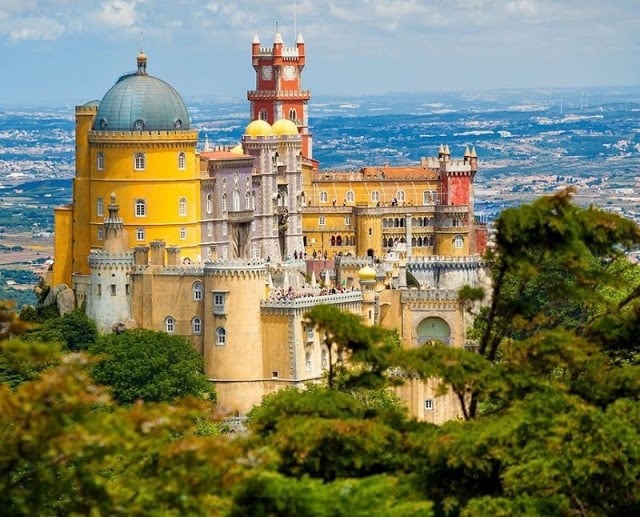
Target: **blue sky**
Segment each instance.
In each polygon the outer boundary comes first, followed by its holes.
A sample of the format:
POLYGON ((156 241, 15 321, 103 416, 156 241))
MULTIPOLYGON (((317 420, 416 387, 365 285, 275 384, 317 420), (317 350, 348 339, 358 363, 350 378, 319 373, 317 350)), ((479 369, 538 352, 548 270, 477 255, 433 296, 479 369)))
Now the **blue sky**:
POLYGON ((640 84, 640 0, 631 0, 281 0, 237 1, 155 0, 0 0, 0 106, 80 104, 102 96, 121 74, 135 68, 135 56, 142 44, 149 58, 148 72, 171 83, 187 98, 199 96, 242 97, 255 83, 250 61, 251 40, 256 31, 264 47, 272 44, 276 20, 286 45, 294 45, 296 26, 305 38, 308 59, 302 81, 316 95, 406 92, 534 87, 557 88, 640 84))

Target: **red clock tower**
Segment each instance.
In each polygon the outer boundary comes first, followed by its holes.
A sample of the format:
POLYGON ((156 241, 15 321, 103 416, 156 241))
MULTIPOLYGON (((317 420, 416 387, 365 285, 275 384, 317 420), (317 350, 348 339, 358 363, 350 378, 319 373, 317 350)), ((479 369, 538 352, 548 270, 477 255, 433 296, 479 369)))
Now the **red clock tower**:
POLYGON ((295 122, 302 137, 302 153, 304 157, 312 159, 312 137, 309 132, 308 121, 308 102, 311 97, 310 91, 301 89, 301 76, 305 63, 305 45, 301 33, 298 37, 295 47, 285 47, 280 33, 276 32, 272 48, 261 47, 257 33, 252 41, 252 64, 256 72, 256 89, 247 92, 247 97, 250 102, 250 115, 252 120, 260 119, 265 120, 271 124, 283 118, 289 119, 295 122))

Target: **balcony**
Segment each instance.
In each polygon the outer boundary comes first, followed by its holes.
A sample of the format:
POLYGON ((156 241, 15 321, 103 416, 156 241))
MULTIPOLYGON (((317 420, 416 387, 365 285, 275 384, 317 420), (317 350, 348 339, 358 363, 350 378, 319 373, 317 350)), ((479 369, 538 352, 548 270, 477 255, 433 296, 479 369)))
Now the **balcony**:
POLYGON ((247 210, 237 211, 228 211, 228 222, 237 224, 244 223, 251 223, 254 219, 254 214, 252 208, 247 210))

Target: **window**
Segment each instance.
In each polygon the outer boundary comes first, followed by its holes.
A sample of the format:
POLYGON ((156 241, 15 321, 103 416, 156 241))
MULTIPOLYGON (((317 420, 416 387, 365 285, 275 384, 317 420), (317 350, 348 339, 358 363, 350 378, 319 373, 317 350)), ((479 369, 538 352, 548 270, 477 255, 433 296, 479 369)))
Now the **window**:
POLYGON ((223 236, 227 236, 228 230, 227 221, 223 221, 222 224, 222 234, 223 236))
POLYGON ((98 152, 96 156, 96 164, 97 170, 101 171, 104 170, 104 155, 102 152, 98 152))
POLYGON ((98 217, 103 217, 104 215, 104 202, 103 198, 99 197, 101 198, 97 198, 96 205, 96 213, 98 217))
POLYGON ((179 236, 180 240, 185 240, 187 235, 187 232, 186 227, 181 227, 179 232, 179 236))
POLYGON ((196 335, 200 335, 202 332, 202 321, 200 317, 194 317, 192 320, 192 333, 196 335))
POLYGON ((104 228, 100 227, 97 230, 97 239, 101 241, 104 240, 104 228))
POLYGON ((307 343, 310 343, 314 341, 314 326, 312 325, 306 325, 305 327, 306 339, 307 343))
POLYGON ((225 346, 226 344, 226 331, 223 327, 218 327, 216 330, 216 345, 219 346, 225 346))
POLYGON ((252 207, 252 201, 250 192, 246 192, 245 195, 245 210, 250 210, 252 207))
POLYGON ((434 400, 432 399, 425 399, 425 410, 429 411, 433 411, 434 409, 434 400))
POLYGON ((344 223, 346 226, 350 226, 351 224, 351 216, 345 216, 344 223))
POLYGON ((186 216, 187 214, 187 201, 185 197, 179 199, 179 216, 186 216))
POLYGON ((328 200, 328 195, 326 191, 321 191, 319 195, 320 202, 322 203, 326 203, 328 200))
POLYGON ((297 121, 297 113, 296 109, 292 108, 289 111, 289 119, 293 121, 297 121))
POLYGON ((207 236, 210 237, 212 236, 213 232, 213 224, 211 223, 207 223, 207 236))
POLYGON ((353 203, 355 200, 355 195, 354 191, 350 190, 346 192, 346 202, 351 203, 353 203))
POLYGON ((325 216, 319 216, 319 226, 324 226, 326 224, 326 220, 325 216))
POLYGON ((432 191, 424 191, 423 194, 423 204, 425 205, 434 204, 436 200, 436 192, 432 191))
POLYGON ((380 199, 379 191, 375 190, 371 192, 371 201, 377 203, 381 200, 380 199))
POLYGON ((137 228, 136 233, 136 240, 139 241, 144 241, 145 239, 145 230, 142 228, 137 228))
POLYGON ((134 164, 135 170, 144 170, 145 168, 145 154, 141 152, 136 152, 135 155, 134 160, 134 164))
POLYGON ((116 296, 116 285, 114 284, 110 284, 110 295, 112 296, 116 296))
POLYGON ((454 240, 454 248, 455 248, 459 249, 463 247, 464 241, 463 237, 459 235, 457 235, 454 240))
POLYGON ((138 199, 135 204, 135 213, 136 217, 145 217, 146 215, 146 203, 143 199, 138 199))
POLYGON ((186 156, 184 152, 180 152, 178 155, 178 169, 181 170, 185 170, 186 168, 186 156))
POLYGON ((221 315, 225 314, 225 293, 221 292, 213 292, 213 314, 221 315))
POLYGON ((101 284, 97 284, 99 285, 96 285, 96 294, 97 296, 101 296, 102 289, 101 288, 101 284))
POLYGON ((202 300, 203 288, 203 284, 198 281, 193 283, 193 300, 198 301, 202 300))
POLYGON ((312 367, 311 352, 307 351, 305 354, 305 370, 306 372, 310 372, 312 371, 312 367))
POLYGON ((227 197, 225 192, 222 196, 222 211, 225 212, 227 211, 227 197))
POLYGON ((259 114, 259 118, 266 121, 267 119, 267 110, 263 108, 263 109, 260 110, 259 114))
POLYGON ((399 203, 404 203, 405 201, 405 192, 402 190, 398 190, 396 198, 399 203))
POLYGON ((233 205, 233 211, 235 211, 236 212, 240 210, 240 195, 238 191, 234 190, 232 199, 233 205))
POLYGON ((175 329, 175 320, 173 317, 169 316, 165 319, 165 329, 167 333, 174 333, 175 329))
POLYGON ((321 366, 322 370, 327 370, 328 368, 328 353, 326 349, 322 349, 321 354, 321 366))
POLYGON ((212 194, 207 194, 206 201, 206 210, 207 214, 211 214, 212 212, 213 205, 212 198, 212 194))

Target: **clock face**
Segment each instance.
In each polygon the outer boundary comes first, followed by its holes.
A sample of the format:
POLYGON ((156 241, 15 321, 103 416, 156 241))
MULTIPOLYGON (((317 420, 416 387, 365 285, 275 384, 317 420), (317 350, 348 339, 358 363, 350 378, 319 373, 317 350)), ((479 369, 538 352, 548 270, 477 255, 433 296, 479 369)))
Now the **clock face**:
POLYGON ((261 74, 263 79, 267 80, 271 80, 272 78, 272 66, 268 65, 266 65, 261 67, 261 74))
POLYGON ((296 74, 296 68, 293 66, 286 66, 284 69, 284 78, 287 80, 291 80, 295 78, 296 74))

